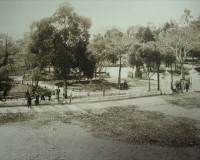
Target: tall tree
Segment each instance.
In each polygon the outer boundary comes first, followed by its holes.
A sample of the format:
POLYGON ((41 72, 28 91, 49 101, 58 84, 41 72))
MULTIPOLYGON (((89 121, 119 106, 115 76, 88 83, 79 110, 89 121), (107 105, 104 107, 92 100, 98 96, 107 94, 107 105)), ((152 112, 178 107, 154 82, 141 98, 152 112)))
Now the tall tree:
POLYGON ((104 35, 100 34, 96 34, 98 35, 94 35, 92 40, 90 42, 87 49, 88 49, 89 53, 90 51, 92 55, 93 56, 96 62, 95 69, 96 70, 95 75, 96 77, 96 72, 101 72, 103 68, 104 68, 107 63, 108 59, 108 55, 109 56, 106 49, 106 41, 104 35))
POLYGON ((34 22, 31 26, 31 33, 30 31, 31 40, 29 44, 30 52, 36 54, 37 58, 37 67, 39 67, 40 71, 44 70, 47 66, 51 64, 51 61, 53 57, 52 53, 53 51, 53 46, 52 39, 54 38, 54 34, 55 28, 51 23, 51 19, 49 18, 43 18, 42 20, 34 22))
POLYGON ((58 9, 52 17, 52 24, 55 28, 55 32, 53 41, 54 47, 54 53, 55 57, 53 63, 55 70, 59 71, 58 73, 61 78, 63 78, 64 86, 64 92, 67 97, 67 90, 66 81, 68 78, 72 68, 78 67, 73 64, 75 64, 77 60, 75 54, 76 56, 76 51, 80 51, 75 48, 78 48, 80 43, 84 44, 85 46, 88 45, 89 38, 90 36, 88 30, 91 26, 91 23, 89 19, 84 17, 78 16, 74 10, 74 8, 68 3, 64 3, 60 5, 58 9))
POLYGON ((156 73, 157 73, 157 77, 158 85, 157 90, 160 90, 160 82, 159 77, 160 67, 162 59, 162 57, 159 50, 158 46, 156 42, 151 41, 144 44, 143 45, 143 50, 141 56, 141 57, 143 60, 144 64, 143 66, 143 70, 146 72, 148 81, 149 81, 148 90, 148 91, 152 90, 150 88, 150 81, 152 76, 156 73), (155 63, 156 65, 156 71, 153 71, 151 74, 151 69, 152 63, 155 63))
POLYGON ((159 37, 162 47, 171 52, 173 52, 176 57, 176 60, 180 63, 181 67, 181 79, 183 79, 185 78, 184 73, 184 63, 189 54, 192 49, 196 48, 199 44, 200 37, 197 34, 196 30, 190 27, 182 27, 180 28, 172 28, 167 30, 167 32, 162 32, 159 36, 159 37))
POLYGON ((118 29, 112 28, 114 29, 109 30, 105 33, 106 45, 107 51, 109 55, 113 55, 113 56, 115 55, 119 60, 119 72, 118 81, 118 85, 120 88, 121 80, 121 72, 123 56, 126 52, 127 50, 126 41, 124 37, 124 34, 120 31, 118 29))
POLYGON ((136 68, 135 72, 135 76, 136 78, 140 78, 142 77, 142 73, 141 70, 140 70, 144 63, 142 58, 141 55, 143 51, 142 48, 142 44, 138 43, 136 43, 134 44, 129 47, 129 52, 128 50, 129 56, 129 63, 131 66, 136 68))
POLYGON ((9 38, 8 34, 0 34, 0 84, 2 80, 7 80, 10 74, 15 68, 13 64, 14 61, 13 56, 14 55, 18 52, 18 46, 17 46, 15 41, 10 37, 9 38))

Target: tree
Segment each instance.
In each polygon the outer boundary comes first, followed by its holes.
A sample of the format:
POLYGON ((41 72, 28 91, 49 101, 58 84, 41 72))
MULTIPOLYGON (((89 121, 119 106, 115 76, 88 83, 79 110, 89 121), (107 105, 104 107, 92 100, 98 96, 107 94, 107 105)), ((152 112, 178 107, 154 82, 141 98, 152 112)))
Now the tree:
MULTIPOLYGON (((32 42, 30 45, 30 50, 37 55, 38 61, 38 66, 42 69, 48 65, 52 65, 54 68, 54 73, 57 78, 63 79, 64 89, 64 93, 67 98, 67 79, 69 79, 74 70, 78 70, 82 72, 85 71, 84 66, 80 59, 84 58, 85 61, 90 59, 86 52, 86 47, 89 42, 89 34, 88 29, 90 28, 91 24, 90 20, 84 17, 78 16, 74 10, 74 8, 68 3, 62 3, 59 7, 55 13, 51 17, 45 18, 40 21, 34 23, 31 27, 31 34, 32 42)), ((87 76, 92 77, 88 73, 87 76)))
POLYGON ((31 40, 29 46, 30 52, 35 54, 36 56, 37 54, 37 67, 39 67, 40 71, 41 71, 47 67, 49 64, 49 67, 53 58, 52 51, 53 53, 53 45, 52 40, 54 37, 54 33, 55 29, 53 25, 51 23, 51 19, 49 18, 43 18, 42 20, 34 22, 31 26, 31 34, 30 32, 31 40))
POLYGON ((157 71, 157 79, 158 85, 157 90, 160 90, 160 82, 159 77, 160 67, 162 59, 162 57, 158 48, 157 44, 155 42, 151 41, 143 45, 143 51, 141 55, 142 58, 144 63, 143 68, 144 71, 146 72, 148 81, 149 83, 148 91, 152 90, 150 88, 150 82, 151 78, 157 71), (156 72, 154 70, 152 74, 151 73, 151 67, 152 63, 155 63, 156 65, 156 72))
POLYGON ((180 63, 181 67, 181 79, 184 79, 184 66, 183 66, 186 59, 191 50, 197 47, 199 43, 199 38, 200 38, 197 34, 196 30, 190 27, 183 27, 179 28, 172 28, 167 30, 167 32, 162 32, 159 36, 160 41, 163 48, 165 48, 166 51, 173 52, 176 57, 176 60, 180 63))
POLYGON ((32 80, 32 82, 35 81, 35 85, 37 89, 39 82, 39 80, 43 79, 43 76, 41 74, 40 69, 41 68, 37 67, 36 68, 32 70, 32 72, 30 76, 32 77, 30 77, 32 80))
POLYGON ((122 62, 123 56, 126 52, 127 50, 126 41, 123 33, 120 31, 114 28, 110 30, 109 30, 105 33, 106 45, 106 49, 108 53, 108 55, 112 55, 117 57, 119 60, 119 68, 118 85, 120 89, 121 79, 121 74, 122 62))
MULTIPOLYGON (((92 39, 87 48, 88 50, 94 58, 96 62, 95 68, 96 72, 94 73, 98 72, 100 73, 105 66, 107 61, 108 61, 108 56, 109 56, 106 49, 106 41, 104 35, 98 34, 96 35, 94 35, 93 39, 92 39)), ((96 73, 95 76, 96 78, 96 73)))
POLYGON ((135 75, 136 78, 140 78, 142 77, 142 73, 140 69, 141 67, 142 65, 143 67, 143 59, 141 58, 142 50, 142 45, 138 43, 135 44, 131 46, 130 45, 129 52, 129 65, 130 63, 131 67, 135 67, 136 68, 135 75))
POLYGON ((95 69, 96 62, 93 56, 90 52, 87 51, 87 47, 84 42, 79 42, 79 43, 75 49, 75 56, 76 62, 75 60, 74 66, 73 68, 77 67, 78 69, 79 74, 84 73, 82 74, 88 78, 88 79, 92 79, 93 78, 93 74, 95 69))
MULTIPOLYGON (((127 29, 127 33, 126 36, 128 40, 129 44, 129 52, 128 50, 129 56, 129 64, 133 67, 135 66, 136 68, 135 77, 141 78, 142 76, 142 72, 141 74, 140 67, 144 66, 143 65, 143 61, 141 57, 142 49, 142 48, 146 43, 151 41, 155 41, 155 36, 154 36, 149 28, 149 27, 144 28, 146 27, 138 26, 140 27, 130 27, 127 29)), ((150 71, 151 69, 151 64, 150 66, 150 71)))
POLYGON ((15 68, 13 64, 14 60, 13 57, 18 51, 18 46, 17 46, 15 41, 10 37, 9 38, 8 34, 0 34, 0 83, 1 85, 1 81, 6 80, 6 82, 9 78, 10 73, 15 69, 15 68))
POLYGON ((55 57, 52 64, 53 64, 56 71, 58 71, 59 76, 63 79, 64 85, 64 92, 67 97, 67 90, 66 81, 69 77, 72 68, 80 67, 79 66, 75 66, 77 60, 76 53, 80 44, 87 46, 88 45, 89 37, 90 36, 88 30, 91 26, 91 24, 90 20, 84 17, 78 16, 74 10, 74 8, 68 3, 64 3, 60 5, 58 9, 52 17, 52 24, 55 28, 53 41, 54 49, 53 53, 55 57))
POLYGON ((155 38, 150 29, 147 27, 144 32, 143 38, 143 42, 146 43, 151 41, 155 41, 155 38))

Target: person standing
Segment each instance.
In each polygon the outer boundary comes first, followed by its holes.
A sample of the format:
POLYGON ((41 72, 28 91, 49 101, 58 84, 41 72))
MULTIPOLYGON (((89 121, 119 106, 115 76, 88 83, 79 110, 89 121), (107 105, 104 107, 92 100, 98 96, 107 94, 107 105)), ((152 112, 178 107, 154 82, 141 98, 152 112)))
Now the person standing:
POLYGON ((186 82, 185 85, 186 92, 188 92, 189 88, 189 82, 186 82))
POLYGON ((56 91, 56 93, 58 101, 59 101, 60 90, 59 86, 56 91))
POLYGON ((45 101, 45 93, 43 91, 41 94, 41 100, 40 101, 42 101, 42 100, 45 101))
POLYGON ((31 99, 32 101, 30 94, 27 99, 27 102, 28 108, 31 108, 32 103, 31 105, 31 99))
POLYGON ((39 105, 39 94, 37 92, 36 97, 35 103, 37 107, 38 103, 39 105))
POLYGON ((180 86, 180 83, 177 81, 175 85, 176 85, 176 90, 178 94, 180 86))
POLYGON ((26 98, 27 100, 30 95, 29 88, 26 92, 26 98))

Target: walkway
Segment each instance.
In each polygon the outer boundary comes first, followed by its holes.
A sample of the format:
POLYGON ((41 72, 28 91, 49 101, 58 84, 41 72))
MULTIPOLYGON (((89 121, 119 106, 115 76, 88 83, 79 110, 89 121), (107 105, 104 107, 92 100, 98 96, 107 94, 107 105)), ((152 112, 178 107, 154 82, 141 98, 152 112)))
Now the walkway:
POLYGON ((68 111, 77 112, 81 112, 85 113, 89 110, 97 110, 106 108, 110 107, 119 106, 125 107, 126 106, 135 106, 138 108, 136 109, 151 111, 155 111, 166 114, 167 115, 178 117, 184 117, 189 118, 200 121, 200 109, 198 108, 192 108, 188 109, 180 107, 175 105, 171 105, 165 101, 162 97, 163 96, 156 96, 152 97, 146 97, 131 99, 120 100, 114 101, 99 102, 87 103, 78 103, 70 105, 53 105, 55 106, 47 105, 33 106, 31 109, 26 107, 8 107, 0 108, 0 113, 15 113, 22 112, 20 113, 33 112, 55 112, 62 113, 68 111))

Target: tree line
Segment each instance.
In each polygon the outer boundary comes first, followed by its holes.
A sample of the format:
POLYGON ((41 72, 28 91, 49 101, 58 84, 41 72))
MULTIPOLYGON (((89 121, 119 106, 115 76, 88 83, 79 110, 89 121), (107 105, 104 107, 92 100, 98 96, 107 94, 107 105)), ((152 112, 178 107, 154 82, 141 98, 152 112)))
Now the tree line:
POLYGON ((18 66, 22 68, 24 77, 29 76, 38 86, 38 81, 44 78, 50 80, 55 79, 62 79, 64 85, 65 95, 67 95, 67 80, 71 79, 75 77, 80 79, 83 76, 91 80, 95 74, 93 73, 101 72, 103 68, 109 64, 114 64, 118 63, 119 68, 118 85, 121 83, 121 69, 123 64, 126 63, 130 66, 136 68, 136 72, 135 77, 142 78, 142 72, 146 73, 149 84, 149 91, 150 89, 150 80, 153 74, 157 72, 158 86, 158 90, 160 89, 159 82, 160 64, 164 64, 172 70, 172 66, 180 65, 182 79, 184 79, 184 63, 188 57, 199 60, 200 56, 200 47, 199 43, 200 37, 200 17, 194 19, 191 14, 190 10, 185 9, 179 23, 172 21, 168 22, 157 28, 152 23, 145 27, 143 26, 134 26, 128 27, 126 31, 122 32, 115 28, 108 30, 103 34, 94 35, 90 40, 89 30, 92 24, 90 19, 80 16, 76 13, 73 7, 68 3, 62 3, 53 15, 32 23, 30 27, 30 32, 25 34, 23 39, 15 41, 7 35, 0 35, 0 82, 9 77, 9 73, 17 70, 16 67, 15 62, 19 61, 20 57, 23 57, 23 65, 18 66), (50 72, 53 67, 54 73, 50 72), (45 72, 48 67, 48 73, 45 72))

